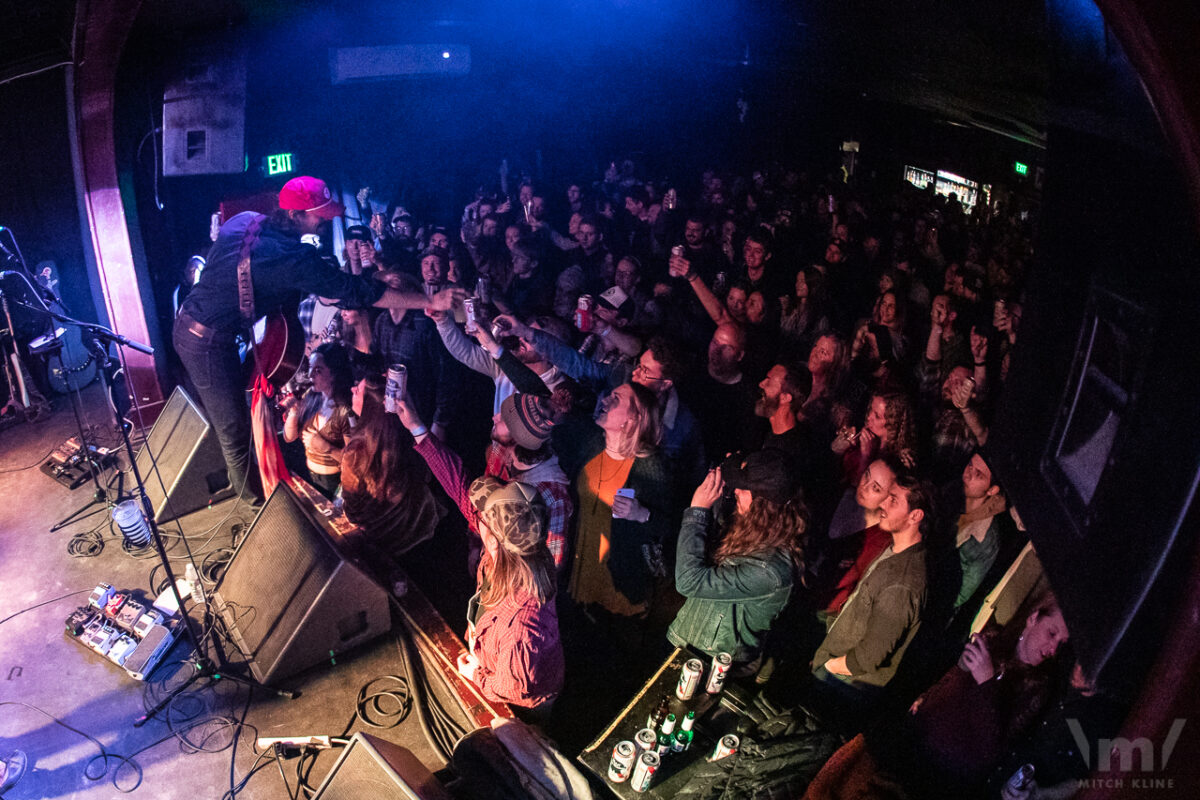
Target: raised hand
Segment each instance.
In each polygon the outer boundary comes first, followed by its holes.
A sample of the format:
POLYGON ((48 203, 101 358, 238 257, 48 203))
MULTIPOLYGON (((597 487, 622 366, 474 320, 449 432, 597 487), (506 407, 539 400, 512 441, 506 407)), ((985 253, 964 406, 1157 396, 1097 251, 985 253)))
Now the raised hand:
POLYGON ((709 509, 724 492, 724 482, 719 468, 712 468, 695 491, 690 506, 709 509))
POLYGON ((985 640, 977 634, 973 634, 966 646, 958 662, 958 666, 971 674, 979 685, 995 676, 995 667, 985 640))

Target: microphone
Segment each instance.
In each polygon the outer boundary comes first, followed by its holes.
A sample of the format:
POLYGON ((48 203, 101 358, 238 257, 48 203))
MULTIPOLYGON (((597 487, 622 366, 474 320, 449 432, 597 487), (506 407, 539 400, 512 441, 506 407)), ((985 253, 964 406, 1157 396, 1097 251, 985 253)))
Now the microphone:
MULTIPOLYGON (((17 256, 0 240, 0 251, 2 251, 6 259, 17 259, 17 256)), ((9 229, 4 226, 0 226, 0 234, 9 229)))

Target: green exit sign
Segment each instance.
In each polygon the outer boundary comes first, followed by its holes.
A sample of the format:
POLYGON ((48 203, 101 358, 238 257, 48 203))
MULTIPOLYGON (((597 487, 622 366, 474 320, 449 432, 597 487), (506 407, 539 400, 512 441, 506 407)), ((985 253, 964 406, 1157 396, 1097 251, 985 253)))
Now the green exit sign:
POLYGON ((1028 165, 1018 161, 1014 161, 1014 170, 1017 174, 1022 175, 1027 175, 1028 171, 1028 165))
POLYGON ((283 153, 266 156, 265 159, 266 175, 271 176, 292 172, 295 168, 293 154, 289 153, 283 153))

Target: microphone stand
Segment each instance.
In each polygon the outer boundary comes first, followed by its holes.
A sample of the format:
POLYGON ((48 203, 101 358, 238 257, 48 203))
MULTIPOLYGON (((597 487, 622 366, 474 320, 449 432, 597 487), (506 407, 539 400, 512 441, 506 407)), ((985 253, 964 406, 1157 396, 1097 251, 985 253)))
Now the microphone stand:
MULTIPOLYGON (((199 679, 227 680, 252 688, 260 688, 279 696, 293 699, 300 693, 267 686, 238 672, 225 669, 228 659, 218 640, 214 636, 213 644, 217 657, 215 662, 209 658, 194 622, 185 610, 184 600, 179 591, 176 575, 171 566, 137 462, 129 433, 132 426, 125 418, 128 403, 120 401, 110 381, 108 387, 118 430, 120 434, 133 476, 136 496, 139 501, 151 535, 151 540, 177 605, 184 631, 191 642, 195 656, 195 670, 183 684, 170 692, 155 706, 133 722, 134 727, 140 727, 167 707, 176 697, 199 679)), ((131 340, 101 325, 82 322, 49 310, 26 306, 48 314, 55 319, 81 328, 85 345, 96 360, 99 372, 104 376, 113 365, 108 350, 109 343, 130 347, 151 356, 155 351, 151 347, 131 340)), ((206 601, 204 617, 207 625, 214 612, 206 601)), ((189 552, 188 557, 194 568, 198 568, 189 552)))
MULTIPOLYGON (((266 686, 250 677, 220 667, 228 659, 215 636, 212 642, 219 658, 216 662, 210 660, 194 622, 185 611, 184 601, 179 591, 176 575, 172 569, 137 462, 129 434, 131 424, 125 419, 124 410, 117 408, 118 425, 125 451, 130 463, 137 495, 151 534, 151 539, 179 609, 183 627, 194 648, 195 670, 183 684, 170 692, 156 705, 134 721, 134 727, 140 727, 163 710, 180 694, 201 678, 224 679, 252 688, 260 688, 289 699, 297 697, 299 693, 266 686)), ((130 340, 102 326, 83 324, 85 343, 90 339, 89 349, 97 359, 101 371, 109 369, 112 363, 108 354, 108 342, 126 344, 142 352, 153 353, 153 349, 130 340)), ((213 611, 205 602, 206 623, 213 611)), ((189 551, 188 557, 194 568, 195 564, 189 551)))

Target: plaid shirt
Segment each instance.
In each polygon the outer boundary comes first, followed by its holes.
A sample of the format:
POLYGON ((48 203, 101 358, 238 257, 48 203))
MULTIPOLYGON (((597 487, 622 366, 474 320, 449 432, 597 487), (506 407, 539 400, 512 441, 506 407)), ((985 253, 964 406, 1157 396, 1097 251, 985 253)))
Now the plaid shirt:
POLYGON ((539 605, 534 597, 526 595, 519 597, 508 597, 496 605, 486 609, 475 627, 475 644, 473 652, 480 664, 473 680, 487 699, 524 707, 537 707, 554 699, 562 689, 565 671, 564 660, 554 599, 539 605))
MULTIPOLYGON (((466 518, 471 531, 478 536, 478 513, 468 498, 468 484, 460 458, 435 436, 429 434, 414 448, 426 461, 432 473, 466 518)), ((547 529, 546 544, 553 558, 557 572, 564 569, 567 562, 567 531, 574 509, 567 484, 551 480, 527 481, 537 490, 547 509, 547 529)), ((500 458, 493 458, 493 447, 489 452, 487 474, 507 481, 513 479, 506 468, 501 468, 500 458)), ((519 473, 514 479, 521 480, 519 473)))

